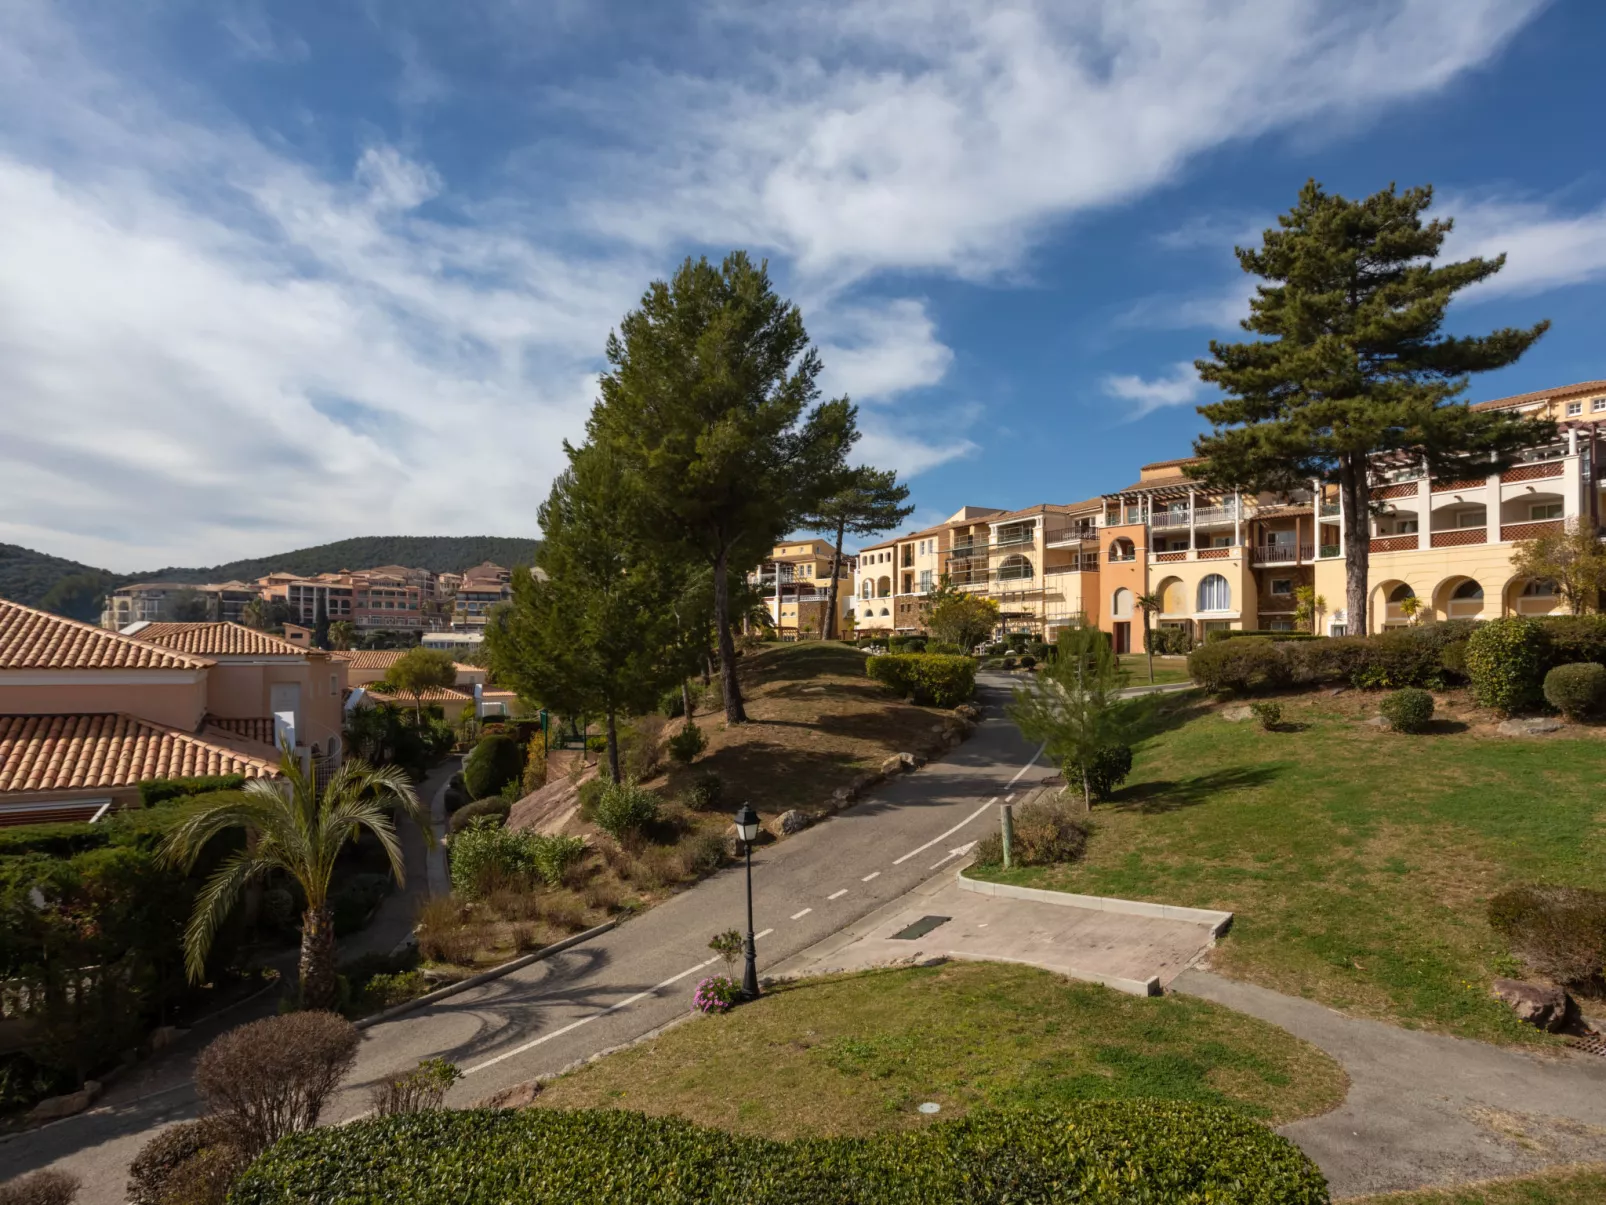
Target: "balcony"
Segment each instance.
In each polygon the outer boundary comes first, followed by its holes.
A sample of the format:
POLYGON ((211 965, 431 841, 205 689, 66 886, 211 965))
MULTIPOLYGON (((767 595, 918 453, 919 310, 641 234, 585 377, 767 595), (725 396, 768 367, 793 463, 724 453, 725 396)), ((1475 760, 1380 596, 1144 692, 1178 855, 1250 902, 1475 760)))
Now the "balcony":
POLYGON ((1218 506, 1220 507, 1197 508, 1193 514, 1194 527, 1235 523, 1240 516, 1238 508, 1234 506, 1218 506))
POLYGON ((1045 546, 1050 548, 1076 544, 1097 538, 1097 529, 1093 527, 1070 527, 1045 531, 1045 546))
POLYGON ((1487 542, 1487 527, 1481 526, 1430 532, 1430 547, 1435 548, 1446 548, 1479 545, 1487 542))
POLYGON ((1371 499, 1376 501, 1415 496, 1418 492, 1417 480, 1413 479, 1373 488, 1370 492, 1371 499))
POLYGON ((1325 502, 1320 505, 1319 512, 1320 516, 1324 518, 1333 518, 1341 516, 1341 504, 1337 502, 1325 502))
POLYGON ((1516 465, 1501 475, 1501 483, 1505 484, 1559 477, 1563 475, 1564 467, 1560 459, 1516 465))
POLYGON ((1002 535, 993 542, 991 548, 1014 548, 1032 544, 1035 540, 1036 532, 1035 528, 1022 531, 1017 531, 1002 535))
POLYGON ((1189 516, 1187 511, 1166 511, 1153 514, 1150 521, 1150 527, 1155 528, 1187 527, 1189 523, 1189 516))
POLYGON ((1500 528, 1500 539, 1505 542, 1535 539, 1543 535, 1554 533, 1558 534, 1564 531, 1566 521, 1562 519, 1546 520, 1512 524, 1502 524, 1500 528))
POLYGON ((1314 546, 1309 544, 1288 544, 1257 545, 1252 549, 1251 560, 1253 565, 1281 565, 1300 564, 1313 559, 1314 546))
POLYGON ((1410 550, 1416 550, 1419 545, 1418 535, 1414 533, 1371 538, 1369 542, 1369 548, 1372 553, 1377 553, 1410 550))
POLYGON ((1336 558, 1341 556, 1343 552, 1342 546, 1338 544, 1322 544, 1319 549, 1319 559, 1325 559, 1336 558))

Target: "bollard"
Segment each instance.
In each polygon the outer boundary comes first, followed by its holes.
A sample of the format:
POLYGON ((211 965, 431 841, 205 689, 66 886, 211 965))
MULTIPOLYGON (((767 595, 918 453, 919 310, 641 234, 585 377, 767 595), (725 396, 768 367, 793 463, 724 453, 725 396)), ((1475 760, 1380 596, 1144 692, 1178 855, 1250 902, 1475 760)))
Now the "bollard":
POLYGON ((1002 864, 1005 869, 1011 868, 1012 863, 1013 821, 1013 805, 1009 803, 1000 804, 1002 832, 1002 864))

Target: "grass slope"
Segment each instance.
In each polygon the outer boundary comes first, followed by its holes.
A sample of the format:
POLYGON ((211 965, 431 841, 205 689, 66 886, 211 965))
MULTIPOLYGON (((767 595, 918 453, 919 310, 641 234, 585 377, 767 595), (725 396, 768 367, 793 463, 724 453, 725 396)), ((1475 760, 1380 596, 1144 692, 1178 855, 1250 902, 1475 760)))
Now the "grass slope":
POLYGON ((1380 733, 1363 723, 1376 709, 1376 696, 1351 693, 1338 698, 1312 695, 1282 699, 1286 731, 1266 733, 1252 722, 1229 723, 1193 695, 1166 700, 1153 734, 1139 746, 1132 779, 1110 804, 1099 806, 1086 862, 1077 866, 990 871, 986 877, 1082 892, 1233 910, 1235 927, 1212 955, 1212 965, 1225 973, 1357 1013, 1494 1041, 1548 1041, 1490 998, 1491 978, 1521 972, 1485 919, 1486 901, 1503 887, 1521 880, 1597 886, 1606 870, 1606 806, 1599 792, 1603 732, 1573 728, 1571 739, 1498 738, 1466 704, 1423 736, 1380 733))
POLYGON ((1597 1205, 1606 1200, 1606 1163, 1560 1168, 1529 1176, 1491 1181, 1445 1189, 1433 1189, 1395 1193, 1352 1199, 1347 1205, 1597 1205))
POLYGON ((1273 1124, 1325 1111, 1341 1102, 1347 1085, 1341 1069, 1324 1054, 1264 1022, 1186 997, 1140 999, 1021 966, 956 962, 942 967, 899 969, 780 985, 759 1002, 725 1016, 695 1019, 547 1085, 537 1103, 553 1107, 615 1107, 682 1116, 699 1123, 780 1140, 805 1135, 862 1135, 923 1124, 919 1103, 937 1101, 945 1118, 983 1105, 1056 1105, 1078 1100, 1147 1097, 1228 1104, 1273 1124))

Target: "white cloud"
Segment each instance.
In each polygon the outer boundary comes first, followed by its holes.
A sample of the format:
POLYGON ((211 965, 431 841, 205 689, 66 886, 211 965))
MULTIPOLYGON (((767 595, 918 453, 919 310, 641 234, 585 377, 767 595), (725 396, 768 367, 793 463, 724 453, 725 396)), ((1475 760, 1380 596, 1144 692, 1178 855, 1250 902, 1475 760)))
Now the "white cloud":
POLYGON ((1207 389, 1191 362, 1184 361, 1173 365, 1166 374, 1150 379, 1135 375, 1109 375, 1103 381, 1104 391, 1110 396, 1133 404, 1123 416, 1124 421, 1134 421, 1165 407, 1195 404, 1207 389))
POLYGON ((1565 213, 1550 205, 1529 201, 1494 200, 1466 201, 1447 199, 1434 207, 1455 217, 1455 228, 1445 243, 1446 258, 1493 257, 1504 252, 1508 258, 1502 272, 1466 293, 1468 299, 1529 294, 1606 278, 1606 205, 1579 213, 1565 213))
POLYGON ((825 367, 821 387, 829 397, 846 393, 856 401, 874 402, 890 399, 909 390, 937 384, 944 378, 953 359, 953 351, 937 337, 935 324, 921 301, 899 298, 878 307, 859 305, 826 311, 826 322, 811 332, 818 338, 825 367))
POLYGON ((1255 280, 1241 274, 1224 286, 1208 292, 1181 295, 1156 294, 1140 299, 1115 319, 1115 325, 1128 328, 1166 330, 1181 329, 1202 329, 1214 331, 1236 331, 1240 322, 1249 315, 1249 301, 1255 290, 1255 280))

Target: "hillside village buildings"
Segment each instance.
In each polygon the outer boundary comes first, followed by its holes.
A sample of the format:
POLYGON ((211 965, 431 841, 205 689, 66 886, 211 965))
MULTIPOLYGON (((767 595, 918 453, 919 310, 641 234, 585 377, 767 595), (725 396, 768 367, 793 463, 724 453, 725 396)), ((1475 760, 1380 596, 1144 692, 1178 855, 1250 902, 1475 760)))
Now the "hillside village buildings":
POLYGON ((1411 622, 1401 604, 1412 596, 1421 600, 1418 620, 1548 613, 1559 606, 1554 584, 1522 578, 1512 567, 1514 544, 1580 521, 1599 525, 1603 506, 1597 467, 1606 436, 1606 381, 1594 381, 1477 404, 1557 421, 1561 437, 1503 473, 1462 481, 1431 481, 1420 463, 1378 461, 1370 494, 1376 511, 1358 537, 1345 531, 1334 489, 1316 484, 1283 496, 1212 491, 1186 473, 1191 457, 1142 465, 1137 480, 1111 494, 1068 505, 1045 504, 1011 512, 967 505, 938 525, 860 549, 853 593, 858 633, 923 633, 928 597, 945 575, 957 587, 998 601, 1002 630, 1052 638, 1060 627, 1086 622, 1110 632, 1118 651, 1143 651, 1140 595, 1158 596, 1155 627, 1184 629, 1197 640, 1215 628, 1293 631, 1302 588, 1313 595, 1311 623, 1321 634, 1346 634, 1344 550, 1346 539, 1366 538, 1370 548, 1369 626, 1373 632, 1411 622))
POLYGON ((836 585, 836 632, 841 635, 844 619, 852 610, 856 557, 845 553, 838 563, 833 546, 822 539, 796 541, 775 545, 769 558, 747 577, 749 585, 763 596, 770 620, 782 640, 823 636, 826 629, 825 618, 829 608, 833 577, 836 585))

